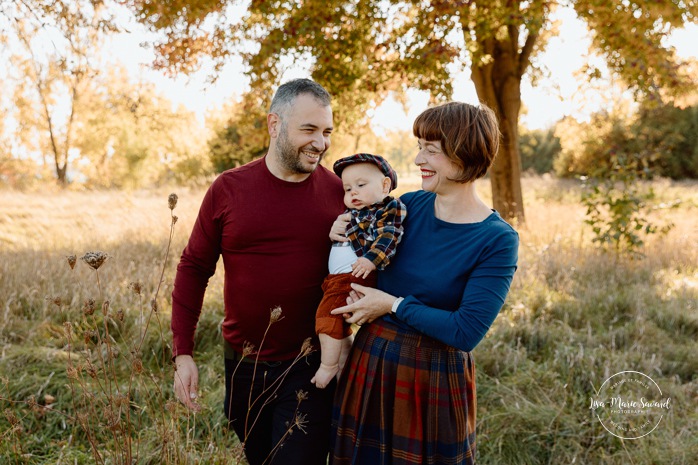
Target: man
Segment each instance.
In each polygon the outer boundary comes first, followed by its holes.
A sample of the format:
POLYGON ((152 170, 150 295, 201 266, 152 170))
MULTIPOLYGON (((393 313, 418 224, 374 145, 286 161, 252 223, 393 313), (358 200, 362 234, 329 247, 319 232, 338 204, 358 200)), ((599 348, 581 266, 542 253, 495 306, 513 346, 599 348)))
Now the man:
POLYGON ((322 295, 321 284, 326 274, 330 243, 328 236, 332 223, 343 210, 343 188, 338 176, 318 164, 329 147, 333 125, 329 93, 318 84, 307 79, 298 79, 281 85, 273 98, 267 119, 270 147, 265 157, 221 174, 208 190, 178 267, 174 286, 172 315, 173 349, 176 367, 174 385, 177 398, 189 408, 197 410, 198 370, 192 357, 195 333, 208 280, 214 273, 219 256, 223 257, 225 276, 224 292, 225 316, 222 328, 225 346, 226 387, 225 412, 244 447, 250 465, 268 463, 309 465, 326 463, 329 441, 331 406, 334 389, 317 389, 310 381, 319 366, 319 351, 303 356, 301 349, 305 339, 312 337, 315 343, 314 314, 322 295), (274 308, 281 308, 274 313, 275 324, 269 322, 274 308), (256 348, 250 354, 249 343, 256 348))

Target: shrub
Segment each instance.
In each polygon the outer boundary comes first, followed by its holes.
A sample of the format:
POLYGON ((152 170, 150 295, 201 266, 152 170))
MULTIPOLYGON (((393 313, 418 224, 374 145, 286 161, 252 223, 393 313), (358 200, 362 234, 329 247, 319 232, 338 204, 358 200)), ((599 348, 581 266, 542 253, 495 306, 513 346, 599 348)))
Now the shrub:
POLYGON ((552 171, 554 158, 557 158, 562 149, 559 138, 555 134, 555 128, 530 130, 521 127, 519 139, 519 146, 523 171, 531 170, 536 173, 542 174, 552 171))

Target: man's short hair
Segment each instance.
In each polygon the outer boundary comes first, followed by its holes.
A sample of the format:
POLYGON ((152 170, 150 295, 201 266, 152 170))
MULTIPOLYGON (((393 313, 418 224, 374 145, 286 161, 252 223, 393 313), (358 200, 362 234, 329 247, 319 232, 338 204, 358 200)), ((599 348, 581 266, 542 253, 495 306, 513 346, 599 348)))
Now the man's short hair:
POLYGON ((321 85, 309 79, 303 78, 299 78, 287 82, 281 85, 277 90, 272 100, 270 107, 270 113, 274 113, 282 115, 286 112, 296 97, 303 94, 308 94, 314 97, 317 101, 325 106, 330 106, 331 102, 331 96, 321 85))

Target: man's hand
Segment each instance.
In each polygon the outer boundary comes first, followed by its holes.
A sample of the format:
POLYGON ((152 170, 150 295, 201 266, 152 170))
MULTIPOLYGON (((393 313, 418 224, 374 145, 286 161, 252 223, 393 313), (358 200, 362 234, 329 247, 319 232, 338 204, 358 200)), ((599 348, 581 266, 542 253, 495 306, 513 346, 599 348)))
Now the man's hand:
POLYGON ((363 257, 359 257, 352 265, 352 275, 356 277, 365 278, 369 275, 370 272, 375 270, 376 266, 369 260, 363 257))
POLYGON ((174 388, 175 394, 178 400, 191 410, 198 413, 202 407, 196 402, 198 395, 198 369, 193 359, 190 355, 180 355, 175 358, 174 388))

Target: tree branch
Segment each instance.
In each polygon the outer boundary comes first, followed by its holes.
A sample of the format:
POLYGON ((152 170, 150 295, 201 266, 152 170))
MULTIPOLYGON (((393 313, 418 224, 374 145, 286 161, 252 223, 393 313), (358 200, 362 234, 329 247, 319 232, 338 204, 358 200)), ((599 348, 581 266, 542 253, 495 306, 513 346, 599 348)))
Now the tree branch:
POLYGON ((519 12, 519 1, 515 0, 509 0, 507 3, 507 8, 509 16, 509 20, 505 22, 507 22, 507 31, 509 38, 509 45, 510 51, 514 57, 518 54, 518 50, 519 24, 515 24, 513 19, 519 12))
POLYGON ((537 39, 538 39, 539 35, 538 33, 529 32, 524 45, 519 55, 518 64, 518 76, 522 77, 528 67, 530 63, 530 58, 537 39))
POLYGON ((507 27, 509 38, 509 46, 510 52, 513 56, 517 56, 518 52, 518 38, 519 34, 518 27, 510 23, 507 27))
POLYGON ((16 19, 15 31, 18 37, 26 49, 30 56, 31 68, 34 74, 35 80, 34 84, 36 88, 40 100, 47 126, 51 147, 53 152, 56 169, 57 176, 59 172, 59 152, 55 137, 52 118, 47 99, 45 88, 48 84, 41 76, 41 72, 40 65, 35 55, 29 39, 19 23, 16 19))

